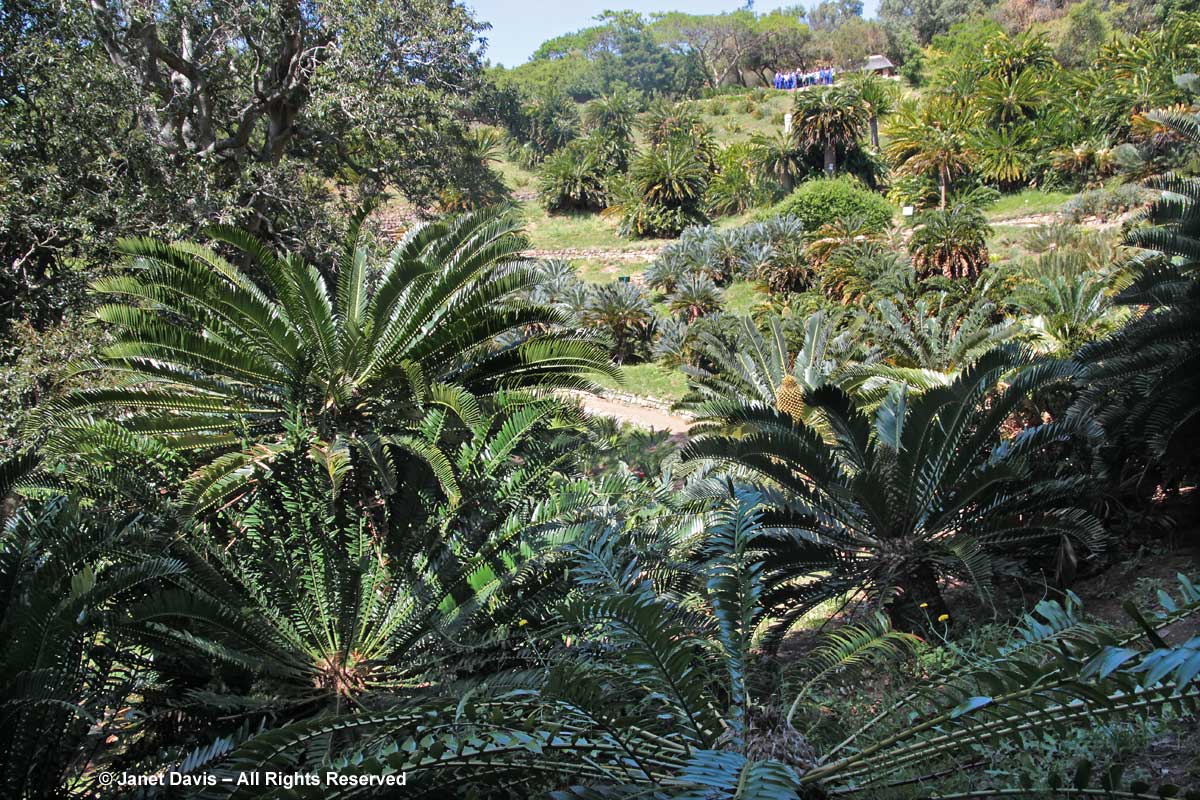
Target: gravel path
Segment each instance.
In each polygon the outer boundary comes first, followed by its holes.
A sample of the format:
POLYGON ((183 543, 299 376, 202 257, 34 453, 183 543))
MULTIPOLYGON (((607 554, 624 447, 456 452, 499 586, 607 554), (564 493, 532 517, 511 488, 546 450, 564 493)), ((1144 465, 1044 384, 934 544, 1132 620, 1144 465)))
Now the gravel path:
POLYGON ((657 408, 636 404, 616 398, 605 397, 579 392, 573 394, 581 403, 585 411, 594 415, 607 417, 630 423, 640 427, 655 430, 665 430, 675 434, 686 434, 694 423, 689 419, 657 408))
POLYGON ((581 259, 628 263, 641 263, 653 261, 660 254, 661 246, 651 248, 623 249, 591 248, 535 249, 525 251, 526 256, 533 259, 543 259, 576 260, 581 259))

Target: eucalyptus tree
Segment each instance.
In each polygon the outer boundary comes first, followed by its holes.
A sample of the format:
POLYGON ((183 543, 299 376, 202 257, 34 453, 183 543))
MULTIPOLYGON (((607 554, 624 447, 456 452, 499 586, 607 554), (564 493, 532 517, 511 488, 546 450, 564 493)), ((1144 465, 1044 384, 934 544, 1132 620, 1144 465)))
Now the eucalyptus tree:
POLYGON ((111 414, 125 433, 152 438, 190 456, 197 465, 184 494, 198 512, 220 505, 248 489, 253 472, 280 454, 287 426, 299 419, 312 426, 328 447, 378 466, 386 482, 395 482, 395 470, 413 456, 436 469, 445 459, 416 433, 429 407, 448 408, 466 421, 478 413, 478 402, 506 389, 590 386, 587 375, 616 375, 602 344, 564 328, 565 313, 520 299, 537 278, 520 256, 526 245, 512 214, 491 209, 420 226, 409 233, 384 260, 377 259, 361 226, 355 225, 338 262, 324 271, 295 255, 280 255, 239 229, 217 228, 210 235, 239 258, 240 266, 209 245, 132 240, 123 243, 128 268, 94 286, 99 295, 114 299, 97 309, 97 318, 110 326, 115 342, 79 369, 106 385, 110 376, 120 378, 114 388, 89 388, 71 392, 47 407, 41 421, 51 425, 51 448, 69 454, 73 435, 86 434, 93 414, 111 414))
POLYGON ((328 255, 345 230, 340 201, 363 202, 398 186, 418 206, 429 207, 447 185, 485 197, 499 188, 494 174, 475 158, 465 122, 468 99, 483 80, 480 36, 484 28, 463 4, 424 0, 401 4, 371 0, 209 0, 200 3, 165 0, 20 0, 0 8, 4 65, 0 85, 0 171, 5 175, 0 214, 0 329, 12 318, 28 318, 40 327, 87 303, 81 290, 110 257, 113 241, 122 236, 179 237, 209 223, 235 224, 288 249, 328 255))

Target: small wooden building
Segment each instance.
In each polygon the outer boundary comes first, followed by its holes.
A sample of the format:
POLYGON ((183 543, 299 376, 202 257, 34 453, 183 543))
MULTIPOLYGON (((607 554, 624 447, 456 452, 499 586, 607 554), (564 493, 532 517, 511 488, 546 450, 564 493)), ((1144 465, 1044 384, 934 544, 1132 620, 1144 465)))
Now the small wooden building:
POLYGON ((873 72, 885 77, 896 77, 896 67, 886 56, 879 54, 869 55, 861 71, 873 72))

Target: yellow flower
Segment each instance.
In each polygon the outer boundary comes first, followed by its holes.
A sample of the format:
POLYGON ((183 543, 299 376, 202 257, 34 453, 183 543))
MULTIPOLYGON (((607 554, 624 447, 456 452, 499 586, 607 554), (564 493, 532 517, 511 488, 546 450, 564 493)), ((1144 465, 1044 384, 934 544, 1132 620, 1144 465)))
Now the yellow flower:
POLYGON ((924 609, 928 608, 928 602, 924 602, 919 605, 920 609, 924 609))
POLYGON ((950 618, 949 614, 941 614, 936 620, 940 622, 947 622, 950 618))
POLYGON ((528 620, 526 619, 520 619, 518 623, 519 626, 524 626, 528 624, 528 620))

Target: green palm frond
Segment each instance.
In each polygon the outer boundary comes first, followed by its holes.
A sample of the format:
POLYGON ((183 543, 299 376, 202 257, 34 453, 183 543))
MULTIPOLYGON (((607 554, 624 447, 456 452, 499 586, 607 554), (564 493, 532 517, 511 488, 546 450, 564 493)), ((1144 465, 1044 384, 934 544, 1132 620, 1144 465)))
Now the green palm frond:
MULTIPOLYGON (((382 262, 373 254, 365 230, 365 211, 355 217, 331 282, 322 271, 293 255, 277 256, 244 232, 222 227, 210 232, 216 241, 238 252, 248 267, 237 267, 209 247, 132 239, 121 244, 129 269, 96 283, 96 292, 121 299, 101 306, 96 315, 113 328, 115 339, 95 365, 80 365, 115 388, 76 391, 49 404, 34 424, 49 431, 70 428, 87 413, 120 413, 120 425, 159 438, 172 448, 203 454, 187 496, 204 512, 247 489, 247 467, 268 460, 297 412, 332 440, 389 437, 409 442, 433 385, 440 400, 460 391, 486 398, 505 388, 589 387, 591 375, 616 375, 601 343, 565 327, 561 312, 522 300, 535 278, 520 256, 526 243, 511 212, 489 209, 431 223, 410 232, 382 262)), ((468 425, 478 412, 462 407, 468 425)))
POLYGON ((937 588, 938 575, 951 574, 971 581, 983 593, 991 583, 986 554, 1055 547, 1064 537, 1085 550, 1103 547, 1104 536, 1100 523, 1078 504, 1084 480, 1077 477, 1032 477, 1028 459, 1040 449, 1089 431, 1078 423, 1054 423, 1028 429, 1010 441, 1001 440, 1002 426, 1029 393, 1073 380, 1078 370, 1069 363, 1037 361, 1030 352, 1010 346, 988 352, 951 382, 913 396, 904 388, 887 392, 871 416, 842 391, 829 385, 806 393, 803 402, 822 421, 821 430, 762 402, 714 405, 720 416, 699 427, 682 457, 751 471, 772 493, 768 527, 781 531, 766 562, 768 586, 763 599, 788 610, 789 621, 821 601, 848 592, 865 592, 879 604, 890 604, 894 618, 913 617, 918 601, 932 604, 936 616, 944 611, 937 588), (893 586, 902 588, 902 603, 892 600, 893 586))

